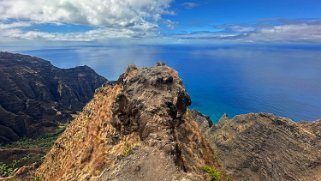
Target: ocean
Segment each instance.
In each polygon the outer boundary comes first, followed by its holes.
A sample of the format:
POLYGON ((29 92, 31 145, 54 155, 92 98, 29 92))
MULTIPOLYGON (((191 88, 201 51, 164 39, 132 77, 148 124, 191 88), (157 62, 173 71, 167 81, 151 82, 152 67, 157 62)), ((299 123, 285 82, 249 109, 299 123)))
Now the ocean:
POLYGON ((321 118, 321 47, 315 46, 276 46, 253 45, 199 46, 169 45, 165 46, 81 46, 54 48, 26 48, 14 51, 16 52, 36 56, 50 61, 54 65, 60 68, 69 68, 81 65, 88 65, 101 75, 110 80, 116 80, 129 64, 135 64, 139 67, 153 66, 158 60, 174 68, 178 71, 192 99, 191 107, 199 110, 210 117, 216 123, 225 112, 230 117, 240 114, 255 112, 269 112, 278 115, 288 117, 296 121, 304 120, 311 121, 321 118))

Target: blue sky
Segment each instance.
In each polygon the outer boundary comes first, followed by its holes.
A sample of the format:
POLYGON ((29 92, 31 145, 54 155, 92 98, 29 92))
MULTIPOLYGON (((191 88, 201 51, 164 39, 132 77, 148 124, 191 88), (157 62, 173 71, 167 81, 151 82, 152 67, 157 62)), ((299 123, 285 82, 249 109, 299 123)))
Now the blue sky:
POLYGON ((271 20, 279 19, 292 20, 309 18, 317 19, 321 18, 321 2, 318 0, 207 0, 203 1, 177 1, 173 3, 173 9, 177 12, 177 16, 165 16, 168 18, 188 28, 191 26, 200 25, 204 26, 204 29, 210 30, 211 27, 224 24, 249 24, 262 23, 271 20), (186 8, 183 3, 195 4, 192 8, 186 8))
POLYGON ((112 42, 118 42, 146 44, 171 44, 180 43, 184 44, 205 43, 298 43, 321 44, 321 0, 315 0, 202 0, 195 1, 173 0, 124 0, 120 1, 108 0, 53 0, 49 1, 37 0, 0 0, 0 44, 9 44, 13 45, 22 43, 32 44, 36 42, 51 43, 61 42, 66 43, 77 43, 82 42, 96 44, 108 44, 112 42))

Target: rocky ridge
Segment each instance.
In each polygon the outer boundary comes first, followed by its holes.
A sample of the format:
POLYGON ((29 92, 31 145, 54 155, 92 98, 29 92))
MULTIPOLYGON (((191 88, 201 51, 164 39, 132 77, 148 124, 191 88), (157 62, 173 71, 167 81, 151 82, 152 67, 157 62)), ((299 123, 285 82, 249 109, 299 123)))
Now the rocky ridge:
POLYGON ((36 172, 36 176, 44 180, 117 180, 121 181, 132 180, 148 181, 175 180, 210 180, 209 175, 202 170, 202 166, 211 166, 221 171, 221 181, 228 178, 215 159, 214 152, 202 134, 197 124, 186 110, 191 101, 176 71, 164 65, 159 64, 155 67, 138 69, 134 66, 130 66, 114 85, 105 86, 97 91, 92 101, 85 107, 83 112, 72 122, 58 139, 53 147, 46 156, 44 161, 36 172))
POLYGON ((51 149, 40 166, 36 163, 18 170, 13 179, 20 180, 73 180, 115 180, 119 181, 136 180, 148 181, 159 180, 211 180, 208 174, 203 171, 205 165, 216 169, 221 173, 220 180, 312 180, 321 180, 321 121, 309 122, 294 122, 290 119, 266 113, 253 113, 230 118, 226 115, 222 116, 218 124, 214 125, 210 119, 197 111, 186 110, 191 101, 176 71, 162 64, 158 64, 154 67, 138 69, 134 66, 130 66, 124 74, 120 76, 119 80, 104 86, 96 90, 94 97, 83 110, 70 124, 51 149))
POLYGON ((254 113, 236 116, 230 120, 226 114, 222 117, 217 125, 213 125, 211 119, 194 110, 190 112, 198 123, 203 133, 208 139, 216 153, 218 159, 222 164, 231 176, 237 180, 297 180, 312 181, 321 180, 321 121, 307 122, 294 122, 288 118, 281 117, 266 113, 254 113))
POLYGON ((99 87, 108 80, 96 74, 91 68, 84 66, 68 69, 60 69, 50 64, 49 62, 39 58, 19 54, 15 54, 4 52, 0 52, 0 143, 7 143, 18 139, 22 137, 28 137, 37 136, 49 131, 53 128, 57 126, 57 122, 69 120, 73 114, 81 110, 85 105, 93 96, 95 89, 99 87))

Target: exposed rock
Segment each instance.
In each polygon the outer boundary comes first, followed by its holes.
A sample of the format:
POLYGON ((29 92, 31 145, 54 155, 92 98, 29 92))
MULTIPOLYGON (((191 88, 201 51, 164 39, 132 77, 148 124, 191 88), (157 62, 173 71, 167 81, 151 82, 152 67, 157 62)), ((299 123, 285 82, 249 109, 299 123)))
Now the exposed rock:
POLYGON ((202 130, 212 145, 219 160, 224 163, 226 170, 237 180, 310 180, 312 181, 321 180, 321 121, 309 122, 294 122, 287 118, 275 116, 271 114, 262 113, 241 115, 235 117, 231 119, 224 117, 219 121, 218 125, 210 127, 207 122, 210 121, 205 117, 200 117, 196 111, 192 111, 193 116, 198 122, 201 125, 207 125, 207 128, 203 126, 202 130))
POLYGON ((55 145, 47 155, 43 163, 36 172, 37 176, 44 180, 86 180, 151 181, 174 180, 211 180, 201 168, 206 165, 215 167, 222 172, 221 180, 227 179, 226 175, 215 160, 214 153, 209 144, 201 133, 197 124, 186 111, 186 107, 192 103, 176 71, 159 63, 156 67, 138 69, 134 66, 130 66, 114 85, 105 87, 96 92, 93 100, 85 107, 83 112, 74 120, 57 140, 55 145))
POLYGON ((4 143, 12 141, 22 137, 38 135, 44 132, 50 131, 57 123, 57 121, 65 121, 71 118, 71 116, 82 109, 83 107, 93 96, 95 89, 105 83, 106 79, 96 74, 93 70, 86 66, 83 66, 70 69, 60 69, 52 65, 47 61, 37 58, 23 55, 0 52, 0 139, 0 143, 4 143))

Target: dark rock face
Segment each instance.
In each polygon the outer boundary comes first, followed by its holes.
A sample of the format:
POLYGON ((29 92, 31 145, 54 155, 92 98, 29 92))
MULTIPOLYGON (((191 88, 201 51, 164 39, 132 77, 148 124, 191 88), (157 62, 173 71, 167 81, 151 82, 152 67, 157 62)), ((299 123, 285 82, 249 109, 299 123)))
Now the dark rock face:
POLYGON ((223 115, 218 125, 210 126, 206 117, 202 117, 197 111, 193 111, 192 115, 198 122, 203 132, 209 140, 217 154, 217 156, 224 165, 227 171, 237 180, 321 180, 321 121, 309 122, 294 122, 288 118, 280 117, 264 113, 240 115, 230 119, 223 115))
POLYGON ((12 141, 25 136, 32 136, 40 134, 49 130, 56 125, 57 121, 64 121, 70 119, 71 115, 81 110, 84 105, 91 99, 96 89, 108 80, 96 74, 93 70, 86 66, 83 66, 70 69, 60 69, 52 65, 47 61, 37 58, 23 55, 0 52, 0 133, 0 143, 4 143, 12 141))
MULTIPOLYGON (((156 134, 157 130, 162 126, 167 127, 159 130, 169 131, 167 130, 175 127, 181 123, 181 116, 185 114, 187 106, 191 105, 191 101, 183 86, 182 82, 177 76, 177 82, 174 83, 173 76, 169 71, 170 69, 164 66, 158 66, 154 68, 138 70, 134 68, 134 70, 127 70, 124 76, 125 78, 119 81, 124 87, 123 93, 118 96, 113 108, 114 117, 113 120, 113 124, 116 129, 124 134, 127 134, 135 131, 139 132, 141 139, 144 140, 148 138, 151 132, 152 133, 156 134), (132 79, 128 74, 133 73, 134 72, 138 72, 132 79), (150 121, 155 120, 156 116, 165 121, 158 122, 157 118, 155 122, 150 121), (140 119, 143 114, 144 119, 140 119)), ((166 135, 166 133, 160 133, 159 136, 166 135)))

